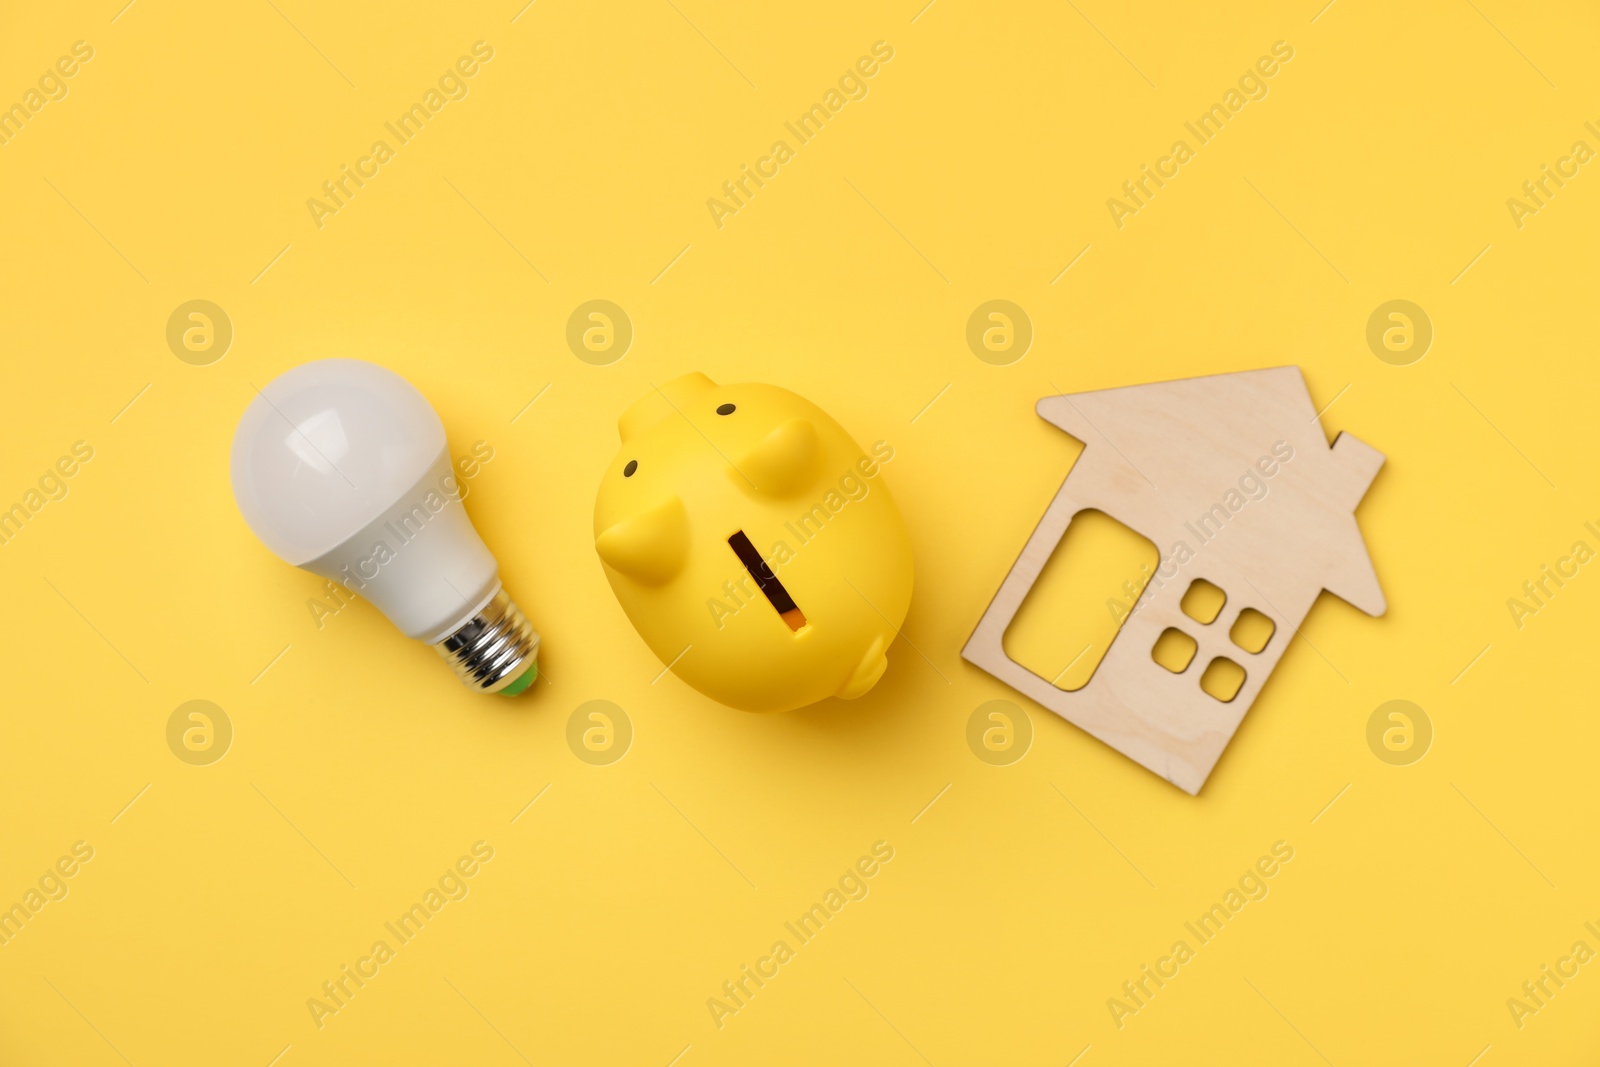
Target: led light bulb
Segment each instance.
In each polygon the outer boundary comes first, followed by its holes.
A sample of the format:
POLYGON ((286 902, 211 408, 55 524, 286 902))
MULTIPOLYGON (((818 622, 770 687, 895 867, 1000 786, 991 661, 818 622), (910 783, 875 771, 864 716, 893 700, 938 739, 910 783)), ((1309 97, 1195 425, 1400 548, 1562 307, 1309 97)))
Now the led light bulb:
POLYGON ((406 379, 360 359, 327 359, 293 368, 270 382, 246 408, 232 442, 231 481, 238 508, 257 537, 282 560, 344 585, 369 601, 407 635, 434 646, 470 688, 509 695, 522 691, 536 679, 539 636, 502 588, 497 563, 473 527, 463 505, 442 422, 425 398, 406 379))

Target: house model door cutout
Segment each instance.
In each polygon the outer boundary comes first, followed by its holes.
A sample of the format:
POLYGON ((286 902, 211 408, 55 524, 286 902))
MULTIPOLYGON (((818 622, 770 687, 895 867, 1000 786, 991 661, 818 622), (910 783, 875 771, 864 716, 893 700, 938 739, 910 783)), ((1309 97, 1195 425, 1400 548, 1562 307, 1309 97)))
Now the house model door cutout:
POLYGON ((1353 513, 1385 460, 1380 452, 1344 432, 1329 446, 1300 369, 1291 366, 1049 397, 1037 402, 1038 414, 1085 444, 1081 454, 961 652, 964 658, 1188 792, 1196 795, 1322 590, 1328 590, 1369 615, 1382 616, 1387 606, 1353 513), (1066 692, 1009 657, 1003 638, 1076 514, 1089 508, 1104 512, 1157 545, 1161 560, 1086 685, 1066 692))

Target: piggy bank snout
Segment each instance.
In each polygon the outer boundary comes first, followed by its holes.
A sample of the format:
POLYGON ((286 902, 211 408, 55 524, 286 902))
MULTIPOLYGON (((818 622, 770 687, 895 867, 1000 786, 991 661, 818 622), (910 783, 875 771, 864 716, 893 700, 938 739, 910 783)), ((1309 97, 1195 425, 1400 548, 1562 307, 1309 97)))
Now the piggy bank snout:
POLYGON ((596 549, 604 562, 616 570, 646 585, 658 585, 666 582, 681 570, 689 553, 689 525, 686 510, 681 499, 674 497, 613 524, 598 534, 595 541, 596 549))

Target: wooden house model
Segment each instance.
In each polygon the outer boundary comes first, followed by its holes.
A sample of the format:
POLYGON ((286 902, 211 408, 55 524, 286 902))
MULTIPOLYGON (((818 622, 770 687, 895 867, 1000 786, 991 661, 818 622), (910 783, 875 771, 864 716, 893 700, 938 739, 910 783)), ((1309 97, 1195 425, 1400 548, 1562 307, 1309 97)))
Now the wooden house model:
POLYGON ((1344 432, 1329 446, 1299 367, 1288 366, 1050 397, 1038 401, 1038 414, 1085 444, 1079 457, 966 644, 962 657, 1193 795, 1197 793, 1324 588, 1371 616, 1384 614, 1385 600, 1353 513, 1384 461, 1383 454, 1344 432), (1156 544, 1161 561, 1086 684, 1067 692, 1014 661, 1003 648, 1004 635, 1075 515, 1096 508, 1156 544), (1230 698, 1222 699, 1203 688, 1201 679, 1220 670, 1239 680, 1230 698), (1266 617, 1254 629, 1272 631, 1259 648, 1241 646, 1238 635, 1252 612, 1266 617), (1195 612, 1192 601, 1206 582, 1226 597, 1217 613, 1195 612), (1163 641, 1178 652, 1159 662, 1155 650, 1163 641))

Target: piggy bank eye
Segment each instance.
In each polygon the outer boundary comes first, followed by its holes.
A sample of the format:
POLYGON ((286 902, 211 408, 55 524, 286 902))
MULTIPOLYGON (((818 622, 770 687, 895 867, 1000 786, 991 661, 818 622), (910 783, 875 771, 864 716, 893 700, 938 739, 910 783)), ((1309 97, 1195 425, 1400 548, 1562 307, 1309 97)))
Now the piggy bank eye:
POLYGON ((731 403, 724 403, 716 408, 716 414, 723 416, 730 415, 736 411, 736 406, 731 403))
POLYGON ((630 477, 636 472, 638 465, 637 460, 630 460, 625 466, 623 470, 624 477, 630 477))

